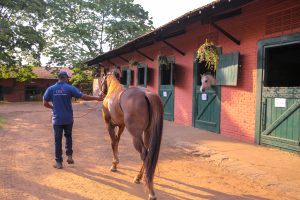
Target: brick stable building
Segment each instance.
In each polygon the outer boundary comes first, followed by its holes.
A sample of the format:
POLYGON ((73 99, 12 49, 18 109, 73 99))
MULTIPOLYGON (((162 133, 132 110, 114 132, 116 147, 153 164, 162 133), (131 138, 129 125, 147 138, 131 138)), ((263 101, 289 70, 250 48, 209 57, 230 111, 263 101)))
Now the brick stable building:
POLYGON ((50 86, 56 83, 58 79, 50 72, 54 70, 53 69, 57 70, 61 70, 68 71, 68 73, 72 74, 72 71, 68 68, 50 68, 37 67, 33 68, 33 73, 37 75, 37 78, 27 82, 18 82, 15 78, 7 79, 0 79, 0 101, 14 102, 31 101, 35 101, 42 100, 42 97, 45 90, 50 86))
POLYGON ((178 123, 234 137, 245 141, 254 142, 300 152, 300 62, 298 58, 300 54, 300 0, 220 0, 194 10, 142 36, 133 40, 118 48, 98 56, 88 62, 89 65, 120 66, 123 71, 122 83, 126 86, 136 85, 145 87, 158 93, 164 102, 165 114, 165 119, 178 123), (206 39, 213 41, 220 49, 220 58, 216 73, 217 85, 203 93, 198 90, 201 85, 200 74, 205 73, 204 66, 195 59, 195 52, 206 39), (158 55, 167 56, 168 64, 159 64, 158 55), (138 65, 133 67, 128 63, 133 60, 138 61, 138 65))

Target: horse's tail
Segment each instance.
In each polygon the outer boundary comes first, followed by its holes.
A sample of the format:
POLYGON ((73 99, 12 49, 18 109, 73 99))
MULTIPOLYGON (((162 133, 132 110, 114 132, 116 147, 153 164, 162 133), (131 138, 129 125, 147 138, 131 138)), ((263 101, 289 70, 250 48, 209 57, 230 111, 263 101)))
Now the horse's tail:
POLYGON ((149 146, 147 154, 144 163, 145 167, 145 171, 144 176, 146 185, 148 186, 152 184, 153 184, 153 179, 158 159, 159 155, 161 140, 162 140, 163 120, 163 105, 161 100, 160 97, 153 93, 146 92, 146 99, 148 100, 149 106, 148 105, 150 114, 149 117, 150 117, 149 121, 150 123, 148 128, 149 134, 149 146))

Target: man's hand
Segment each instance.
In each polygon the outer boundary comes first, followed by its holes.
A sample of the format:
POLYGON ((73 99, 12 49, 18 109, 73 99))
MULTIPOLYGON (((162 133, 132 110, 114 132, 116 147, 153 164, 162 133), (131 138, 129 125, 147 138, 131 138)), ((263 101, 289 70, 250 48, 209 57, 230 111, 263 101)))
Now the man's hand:
POLYGON ((44 107, 51 109, 53 109, 53 107, 49 102, 44 100, 43 103, 44 107))
POLYGON ((100 97, 96 97, 98 98, 97 101, 103 101, 103 97, 102 96, 98 96, 100 97))

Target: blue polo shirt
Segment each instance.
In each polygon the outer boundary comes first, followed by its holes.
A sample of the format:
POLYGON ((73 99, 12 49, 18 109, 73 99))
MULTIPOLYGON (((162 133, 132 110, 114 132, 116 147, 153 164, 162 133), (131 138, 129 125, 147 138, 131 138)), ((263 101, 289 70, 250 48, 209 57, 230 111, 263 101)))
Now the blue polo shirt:
POLYGON ((62 125, 69 124, 73 123, 73 117, 72 102, 71 104, 72 97, 79 98, 83 95, 80 91, 80 90, 73 86, 67 83, 63 82, 59 82, 54 85, 49 87, 46 91, 43 97, 44 100, 49 102, 51 101, 53 105, 52 117, 52 121, 53 125, 62 125))

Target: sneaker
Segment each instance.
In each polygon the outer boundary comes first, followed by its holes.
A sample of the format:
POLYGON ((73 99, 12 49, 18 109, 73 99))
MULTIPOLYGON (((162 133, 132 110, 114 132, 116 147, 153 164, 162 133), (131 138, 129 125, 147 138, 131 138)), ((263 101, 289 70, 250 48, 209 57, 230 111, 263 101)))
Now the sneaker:
POLYGON ((53 166, 54 168, 61 169, 63 168, 62 162, 56 162, 53 166))
POLYGON ((73 160, 72 156, 68 156, 67 163, 70 164, 74 164, 74 160, 73 160))

